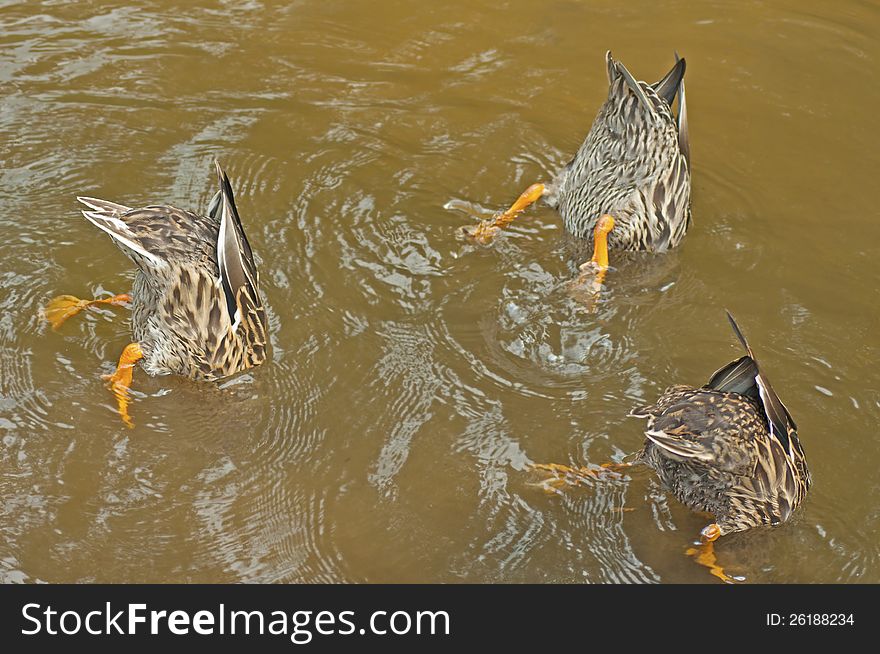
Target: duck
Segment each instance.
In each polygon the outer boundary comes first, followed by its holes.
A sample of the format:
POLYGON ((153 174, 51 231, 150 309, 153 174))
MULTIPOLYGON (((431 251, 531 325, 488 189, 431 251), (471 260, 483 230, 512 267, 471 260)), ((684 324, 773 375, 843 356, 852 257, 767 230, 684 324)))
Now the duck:
POLYGON ((699 387, 676 385, 667 389, 653 404, 633 409, 629 415, 647 420, 644 446, 635 457, 635 462, 643 463, 656 472, 662 484, 683 504, 696 511, 712 514, 716 520, 703 529, 702 536, 710 542, 725 535, 761 526, 777 526, 787 521, 802 502, 812 482, 795 421, 772 387, 733 316, 728 312, 727 317, 737 338, 748 353, 714 373, 706 385, 699 387))
POLYGON ((462 231, 481 244, 489 244, 496 234, 529 206, 541 199, 560 214, 565 230, 577 239, 593 242, 594 252, 589 264, 598 269, 600 260, 607 260, 607 248, 629 251, 664 252, 681 244, 691 223, 691 175, 687 111, 684 80, 686 60, 675 55, 675 64, 660 80, 652 84, 636 80, 622 62, 615 60, 609 50, 605 56, 610 90, 584 141, 572 159, 555 176, 551 182, 532 184, 510 208, 493 218, 462 231), (608 217, 613 218, 613 231, 607 230, 608 217), (672 111, 677 96, 678 113, 672 111), (607 235, 600 243, 599 234, 607 235))
POLYGON ((133 426, 128 407, 134 365, 139 365, 149 376, 174 374, 198 382, 214 382, 262 364, 267 356, 267 316, 260 290, 260 276, 235 201, 231 183, 218 162, 214 161, 219 187, 209 204, 206 215, 168 205, 152 205, 135 209, 117 203, 86 196, 76 198, 85 206, 83 217, 110 237, 137 268, 131 293, 86 301, 67 294, 51 299, 44 309, 44 315, 56 330, 70 317, 95 304, 130 305, 133 341, 123 349, 115 373, 105 376, 118 403, 118 412, 127 427, 133 426))
POLYGON ((726 582, 736 581, 717 562, 711 543, 723 536, 763 526, 778 526, 788 521, 803 501, 813 482, 794 419, 773 388, 735 319, 727 312, 728 321, 747 354, 718 369, 704 386, 674 385, 665 390, 654 403, 632 409, 630 416, 647 420, 644 445, 629 462, 606 464, 597 470, 593 468, 573 469, 555 464, 535 464, 536 468, 550 471, 558 478, 565 476, 574 481, 606 472, 618 473, 633 465, 642 464, 656 473, 663 488, 691 510, 711 515, 714 520, 701 531, 699 547, 687 550, 715 576, 726 582))

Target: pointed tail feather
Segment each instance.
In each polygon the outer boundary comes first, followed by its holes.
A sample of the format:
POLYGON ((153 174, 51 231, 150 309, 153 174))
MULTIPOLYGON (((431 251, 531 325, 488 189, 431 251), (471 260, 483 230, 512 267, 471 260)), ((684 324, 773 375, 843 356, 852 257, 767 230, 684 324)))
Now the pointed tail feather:
POLYGON ((789 427, 796 432, 797 426, 787 409, 771 386, 766 376, 761 372, 755 356, 744 335, 730 312, 726 311, 727 317, 738 339, 747 351, 749 356, 754 362, 757 373, 755 377, 760 399, 762 403, 769 422, 771 434, 778 439, 785 449, 786 453, 790 453, 789 427))
POLYGON ((647 110, 652 111, 653 107, 644 91, 641 87, 639 83, 631 74, 628 70, 621 62, 617 62, 618 67, 626 82, 628 87, 631 89, 642 104, 647 110))
MULTIPOLYGON (((691 165, 690 156, 689 137, 687 111, 685 88, 685 83, 682 76, 679 91, 678 133, 679 147, 685 158, 689 169, 691 165)), ((679 59, 677 51, 675 55, 677 62, 679 59)), ((680 61, 684 63, 683 57, 680 61)))
POLYGON ((749 356, 754 360, 755 358, 754 354, 752 350, 738 325, 730 312, 725 310, 727 317, 732 328, 738 339, 747 351, 749 356))
POLYGON ((132 209, 128 207, 117 203, 91 197, 83 196, 78 196, 77 200, 91 209, 95 211, 108 213, 111 214, 124 214, 132 209))
POLYGON ((642 104, 648 111, 653 111, 653 106, 639 83, 631 74, 622 62, 614 60, 609 50, 606 54, 606 61, 608 68, 609 81, 613 82, 617 74, 621 75, 626 83, 642 104))
POLYGON ((671 106, 677 93, 683 82, 686 66, 685 59, 679 58, 676 53, 676 62, 667 74, 659 81, 652 85, 658 95, 666 101, 671 106))
POLYGON ((144 258, 156 266, 165 266, 165 261, 155 254, 147 250, 136 235, 130 229, 121 216, 131 210, 127 207, 111 202, 94 198, 84 197, 77 197, 80 202, 91 208, 91 210, 82 210, 83 216, 98 228, 105 232, 124 248, 144 258))
POLYGON ((643 419, 652 417, 651 411, 655 408, 651 405, 647 405, 645 406, 640 406, 632 408, 627 414, 627 417, 639 418, 643 419))

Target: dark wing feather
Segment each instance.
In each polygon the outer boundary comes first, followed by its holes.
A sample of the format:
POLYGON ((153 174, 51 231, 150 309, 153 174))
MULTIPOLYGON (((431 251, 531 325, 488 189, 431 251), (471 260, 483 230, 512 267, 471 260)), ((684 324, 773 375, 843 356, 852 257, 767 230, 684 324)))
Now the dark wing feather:
POLYGON ((236 329, 241 320, 236 299, 240 291, 244 288, 245 296, 257 303, 259 297, 257 289, 257 275, 252 253, 238 214, 231 185, 227 176, 220 166, 219 162, 215 162, 220 186, 220 204, 214 209, 213 202, 211 208, 220 213, 220 223, 217 246, 217 257, 221 283, 226 299, 230 319, 236 329))
POLYGON ((728 364, 714 373, 705 387, 725 392, 732 392, 759 399, 759 392, 756 380, 758 373, 757 366, 752 358, 746 355, 728 364))
POLYGON ((659 81, 652 85, 657 94, 662 98, 671 106, 677 93, 683 81, 686 67, 685 59, 679 58, 676 54, 676 62, 670 71, 659 81))
POLYGON ((747 351, 749 355, 753 360, 755 359, 754 354, 742 332, 735 320, 730 312, 726 310, 725 312, 732 328, 739 341, 747 351))
POLYGON ((756 374, 754 379, 758 389, 759 396, 768 420, 770 432, 782 445, 786 453, 790 455, 791 449, 789 431, 796 431, 797 427, 792 417, 771 386, 768 379, 760 370, 753 352, 740 328, 730 313, 726 312, 729 321, 737 337, 748 353, 755 366, 756 374))
MULTIPOLYGON (((682 77, 679 90, 678 132, 679 147, 690 169, 690 155, 688 125, 686 101, 685 84, 683 77, 682 77)), ((676 51, 675 56, 677 61, 679 61, 679 56, 676 51)), ((685 59, 680 59, 683 64, 685 59)))
POLYGON ((760 397, 769 421, 771 434, 781 443, 787 454, 790 454, 790 447, 789 425, 795 432, 797 427, 786 408, 770 385, 765 376, 758 374, 757 381, 760 392, 760 397))

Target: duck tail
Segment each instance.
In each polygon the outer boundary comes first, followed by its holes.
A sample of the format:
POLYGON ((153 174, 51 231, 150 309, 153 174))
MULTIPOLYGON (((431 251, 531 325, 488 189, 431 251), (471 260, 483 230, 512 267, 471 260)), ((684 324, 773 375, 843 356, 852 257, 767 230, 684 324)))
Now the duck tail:
POLYGON ((259 298, 258 289, 258 278, 252 252, 243 228, 235 203, 232 187, 228 177, 217 160, 215 164, 220 190, 212 201, 209 211, 213 215, 219 214, 219 229, 217 245, 217 258, 220 280, 227 302, 227 307, 233 331, 237 329, 243 317, 238 301, 239 296, 242 302, 252 302, 247 298, 259 298), (246 294, 239 295, 242 288, 246 289, 246 294))
POLYGON ((756 380, 759 371, 753 358, 749 356, 744 356, 721 368, 713 374, 706 386, 708 388, 724 392, 731 392, 758 398, 759 393, 756 380))
POLYGON ((738 339, 748 352, 748 356, 754 363, 756 373, 754 377, 760 399, 764 407, 769 422, 771 434, 781 442, 786 452, 790 453, 790 443, 789 428, 796 432, 797 426, 787 409, 772 388, 768 379, 760 370, 755 356, 744 335, 730 312, 726 311, 727 317, 738 339))
POLYGON ((732 315, 729 311, 725 310, 726 315, 731 326, 738 339, 753 360, 755 359, 754 354, 745 337, 732 315))
POLYGON ((155 266, 162 266, 166 263, 158 256, 147 249, 141 241, 137 234, 133 232, 123 218, 125 214, 132 210, 128 207, 112 202, 95 198, 81 196, 76 199, 90 209, 82 210, 82 215, 94 225, 109 235, 136 263, 140 265, 139 257, 149 262, 155 266))
POLYGON ((686 69, 686 60, 682 58, 675 52, 675 63, 668 73, 660 80, 651 86, 657 93, 671 108, 677 94, 679 101, 679 107, 677 121, 679 147, 690 167, 690 160, 687 114, 684 77, 686 69))
POLYGON ((614 60, 610 50, 606 52, 606 62, 608 73, 609 83, 613 84, 618 76, 622 77, 627 86, 636 96, 645 108, 649 111, 653 111, 653 106, 644 91, 640 84, 631 74, 622 62, 614 60))
POLYGON ((660 80, 652 85, 657 94, 662 98, 671 106, 673 103, 676 95, 682 87, 686 68, 686 63, 685 59, 679 58, 676 52, 676 62, 667 74, 660 80))

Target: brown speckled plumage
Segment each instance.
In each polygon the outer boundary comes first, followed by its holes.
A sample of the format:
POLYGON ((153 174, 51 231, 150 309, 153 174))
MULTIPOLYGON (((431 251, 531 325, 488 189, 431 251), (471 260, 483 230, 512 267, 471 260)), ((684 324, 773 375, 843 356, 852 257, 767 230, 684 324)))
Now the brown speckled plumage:
POLYGON ((79 198, 89 209, 82 212, 95 225, 109 234, 122 250, 138 267, 132 290, 132 332, 144 355, 141 365, 151 375, 177 374, 199 381, 217 380, 262 363, 266 359, 267 321, 259 291, 259 278, 250 247, 241 225, 228 177, 217 164, 220 191, 213 197, 206 216, 165 205, 154 205, 137 209, 94 198, 79 198))
POLYGON ((722 535, 762 525, 775 525, 786 521, 802 501, 810 486, 811 479, 795 423, 759 368, 753 353, 729 313, 731 325, 748 353, 715 373, 707 385, 700 388, 674 386, 666 390, 653 405, 634 409, 631 415, 648 419, 645 445, 636 458, 657 472, 663 485, 681 502, 692 509, 713 514, 722 535))
POLYGON ((561 170, 547 190, 544 200, 560 212, 565 228, 576 237, 590 241, 599 218, 608 213, 615 218, 615 228, 608 237, 610 249, 661 251, 677 246, 684 237, 690 223, 690 162, 684 81, 685 61, 680 58, 665 77, 654 84, 636 81, 622 63, 614 60, 609 52, 606 56, 609 81, 609 95, 599 112, 584 142, 572 160, 561 170), (672 105, 677 95, 679 99, 678 117, 673 115, 672 105))

